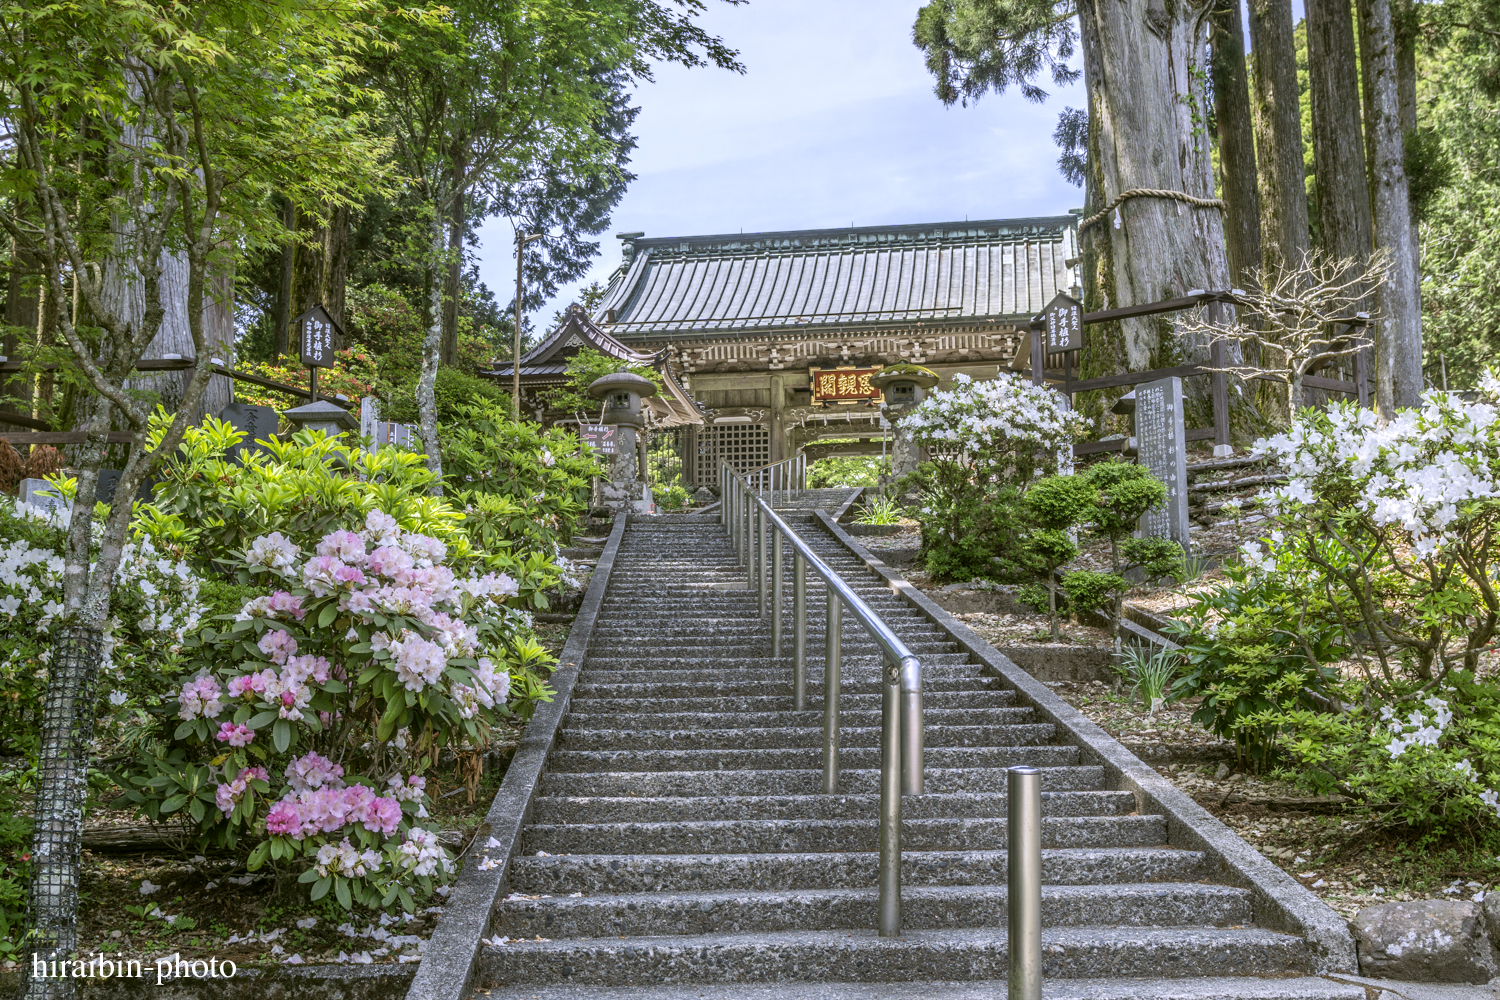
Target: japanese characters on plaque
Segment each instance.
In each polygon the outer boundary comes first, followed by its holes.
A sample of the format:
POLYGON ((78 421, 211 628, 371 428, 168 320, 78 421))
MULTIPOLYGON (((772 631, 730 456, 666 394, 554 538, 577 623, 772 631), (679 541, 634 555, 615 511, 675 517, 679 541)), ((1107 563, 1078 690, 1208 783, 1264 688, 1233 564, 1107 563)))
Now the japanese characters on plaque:
POLYGON ((1081 302, 1064 293, 1058 293, 1043 310, 1045 350, 1049 354, 1081 350, 1083 346, 1083 307, 1081 302))
POLYGON ((1186 463, 1186 442, 1182 382, 1178 376, 1136 386, 1134 416, 1138 461, 1167 486, 1167 499, 1163 505, 1147 512, 1141 519, 1141 528, 1145 536, 1169 538, 1178 542, 1187 550, 1189 546, 1189 520, 1186 463))
POLYGON ((604 455, 613 455, 616 451, 616 425, 579 424, 579 432, 581 441, 591 445, 600 453, 604 455))
POLYGON ((335 332, 337 328, 332 319, 321 305, 315 305, 296 319, 300 334, 300 357, 302 364, 311 367, 331 367, 336 363, 335 350, 335 332))
POLYGON ((880 368, 850 368, 821 369, 813 368, 809 370, 813 405, 821 405, 830 403, 877 402, 881 399, 881 391, 870 384, 870 379, 880 368))

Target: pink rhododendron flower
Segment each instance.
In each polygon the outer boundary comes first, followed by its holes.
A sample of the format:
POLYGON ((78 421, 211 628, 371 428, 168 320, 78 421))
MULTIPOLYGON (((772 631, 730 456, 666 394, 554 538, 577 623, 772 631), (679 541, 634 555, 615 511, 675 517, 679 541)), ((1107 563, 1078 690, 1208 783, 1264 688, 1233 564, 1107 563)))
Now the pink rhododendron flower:
POLYGON ((226 742, 235 747, 244 747, 253 741, 255 734, 253 730, 242 724, 225 722, 221 724, 216 739, 221 742, 226 742))
POLYGON ((402 549, 391 545, 383 545, 369 554, 367 567, 373 573, 395 579, 404 578, 415 566, 412 556, 402 549))
POLYGON ((344 770, 341 765, 331 762, 313 751, 289 763, 285 770, 285 776, 293 788, 299 791, 316 789, 326 785, 341 787, 344 770))
POLYGON ((390 515, 375 509, 367 514, 363 535, 366 540, 377 547, 393 545, 399 537, 400 531, 399 525, 395 518, 390 515))
POLYGON ((273 629, 262 636, 257 645, 259 649, 278 665, 285 664, 289 656, 296 653, 298 646, 296 639, 287 632, 281 629, 273 629))
POLYGON ((287 800, 283 800, 273 805, 266 818, 266 831, 271 834, 292 836, 300 839, 301 823, 301 818, 295 805, 287 800))
POLYGON ((442 648, 430 641, 414 635, 397 642, 392 642, 390 646, 397 675, 407 689, 413 691, 420 691, 426 686, 437 682, 446 666, 447 658, 442 648))
POLYGON ((191 720, 199 717, 214 718, 223 711, 223 706, 219 699, 222 691, 217 680, 211 676, 203 675, 185 683, 178 697, 180 705, 180 719, 191 720))
POLYGON ((339 530, 326 535, 319 543, 316 549, 317 556, 331 556, 347 564, 360 565, 367 559, 365 543, 361 537, 353 532, 345 530, 339 530))
POLYGON ((241 697, 252 700, 264 695, 269 684, 276 684, 277 678, 275 671, 267 669, 255 673, 238 676, 230 679, 227 686, 229 695, 233 697, 241 697))
POLYGON ((293 595, 285 591, 277 591, 270 596, 269 605, 269 610, 278 614, 288 614, 301 621, 307 612, 301 605, 301 596, 293 595))

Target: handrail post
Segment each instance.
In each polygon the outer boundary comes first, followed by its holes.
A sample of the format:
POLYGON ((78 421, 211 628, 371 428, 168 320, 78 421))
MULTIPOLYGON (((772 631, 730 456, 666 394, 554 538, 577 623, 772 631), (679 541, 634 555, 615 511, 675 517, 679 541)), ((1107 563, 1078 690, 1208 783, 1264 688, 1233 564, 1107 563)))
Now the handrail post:
POLYGON ((748 492, 745 499, 746 513, 746 554, 747 588, 755 588, 758 584, 756 569, 755 549, 757 532, 756 527, 756 517, 757 513, 751 496, 748 492))
POLYGON ((783 625, 782 620, 783 598, 783 536, 779 529, 772 527, 771 566, 772 577, 771 584, 772 647, 773 662, 781 657, 783 625))
POLYGON ((757 498, 755 504, 758 521, 757 534, 757 561, 758 599, 759 616, 763 618, 767 613, 769 581, 767 568, 769 519, 761 501, 757 498))
POLYGON ((793 590, 793 614, 794 648, 793 657, 794 711, 800 712, 806 710, 806 686, 807 674, 806 651, 806 635, 807 623, 806 560, 799 550, 794 555, 793 590))
POLYGON ((902 795, 923 794, 924 781, 924 746, 923 695, 920 663, 914 656, 902 659, 899 668, 901 757, 902 779, 902 795))
POLYGON ((826 588, 826 618, 824 692, 823 790, 825 794, 836 794, 840 772, 839 747, 841 672, 841 630, 842 604, 836 591, 830 583, 826 588))
POLYGON ((1007 796, 1008 870, 1008 1000, 1041 1000, 1042 963, 1041 948, 1041 821, 1039 769, 1030 765, 1008 768, 1007 796))
POLYGON ((882 937, 900 936, 901 922, 900 904, 901 822, 900 667, 883 656, 882 673, 881 758, 879 820, 879 890, 878 934, 882 937))

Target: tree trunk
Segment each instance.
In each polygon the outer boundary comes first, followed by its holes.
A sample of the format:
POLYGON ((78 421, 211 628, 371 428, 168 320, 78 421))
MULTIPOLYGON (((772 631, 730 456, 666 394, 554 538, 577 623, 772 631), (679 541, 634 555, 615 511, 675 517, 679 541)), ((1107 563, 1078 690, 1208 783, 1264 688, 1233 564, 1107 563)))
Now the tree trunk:
MULTIPOLYGON (((443 364, 452 365, 457 364, 458 344, 458 324, 463 258, 463 243, 466 221, 466 197, 462 192, 454 196, 448 230, 448 257, 444 285, 442 323, 442 342, 441 359, 443 364)), ((455 187, 461 181, 463 174, 462 165, 454 165, 455 187)))
POLYGON ((1372 246, 1372 226, 1359 103, 1359 76, 1352 16, 1348 0, 1306 0, 1310 91, 1321 248, 1336 258, 1366 261, 1372 246))
MULTIPOLYGON (((325 231, 319 218, 299 207, 297 211, 297 230, 299 239, 295 247, 292 305, 293 318, 321 302, 324 290, 322 286, 323 270, 323 244, 325 231)), ((297 356, 300 352, 300 332, 294 325, 289 331, 289 353, 297 356)))
MULTIPOLYGON (((1170 15, 1157 0, 1084 0, 1078 5, 1090 117, 1089 212, 1098 212, 1121 193, 1134 188, 1169 190, 1200 198, 1215 197, 1210 145, 1206 130, 1203 60, 1207 44, 1207 9, 1178 5, 1170 15)), ((1154 196, 1128 198, 1106 218, 1081 230, 1088 309, 1128 306, 1170 298, 1194 288, 1223 288, 1229 279, 1221 211, 1154 196)), ((1143 371, 1185 355, 1207 362, 1208 344, 1178 344, 1169 316, 1153 316, 1093 326, 1088 370, 1143 371)), ((1103 425, 1102 400, 1089 400, 1081 407, 1103 425)))
MULTIPOLYGON (((39 265, 36 259, 17 248, 13 240, 10 267, 7 276, 7 292, 4 321, 7 326, 34 329, 38 323, 40 300, 40 282, 34 271, 39 265)), ((5 411, 28 415, 31 411, 32 381, 25 376, 10 376, 0 388, 7 395, 17 397, 18 402, 4 405, 5 411)), ((6 333, 0 345, 0 352, 14 360, 20 345, 18 336, 13 331, 6 333)))
POLYGON ((1249 0, 1250 37, 1254 55, 1255 127, 1260 166, 1263 256, 1267 266, 1299 266, 1309 247, 1309 239, 1294 32, 1290 0, 1249 0))
POLYGON ((1392 258, 1389 278, 1376 292, 1379 317, 1376 328, 1377 400, 1381 414, 1390 418, 1397 409, 1417 405, 1423 388, 1418 252, 1413 236, 1408 186, 1404 168, 1404 142, 1401 127, 1396 45, 1393 30, 1390 0, 1360 0, 1361 49, 1368 104, 1366 120, 1371 163, 1371 189, 1374 244, 1390 251, 1392 258))
POLYGON ((440 479, 433 484, 433 493, 441 493, 442 458, 437 433, 435 385, 440 359, 442 335, 442 290, 444 284, 439 266, 445 255, 445 233, 441 213, 434 211, 430 224, 430 246, 431 260, 425 269, 426 315, 426 334, 423 345, 422 366, 415 394, 419 418, 418 429, 427 458, 427 468, 440 479))
MULTIPOLYGON (((330 215, 323 246, 322 303, 332 319, 342 328, 345 323, 345 309, 349 235, 351 220, 351 208, 347 205, 339 205, 334 208, 330 215)), ((348 346, 340 340, 335 345, 336 349, 342 349, 348 346)))
POLYGON ((274 310, 274 361, 278 362, 288 352, 290 343, 289 326, 292 317, 295 256, 296 245, 293 236, 296 224, 296 209, 290 200, 281 195, 283 216, 282 223, 289 235, 280 252, 280 271, 274 310))
POLYGON ((1211 75, 1215 99, 1214 106, 1223 197, 1226 204, 1225 227, 1230 284, 1240 286, 1255 271, 1261 260, 1261 223, 1252 119, 1248 88, 1243 24, 1238 0, 1229 0, 1213 11, 1211 21, 1211 75))

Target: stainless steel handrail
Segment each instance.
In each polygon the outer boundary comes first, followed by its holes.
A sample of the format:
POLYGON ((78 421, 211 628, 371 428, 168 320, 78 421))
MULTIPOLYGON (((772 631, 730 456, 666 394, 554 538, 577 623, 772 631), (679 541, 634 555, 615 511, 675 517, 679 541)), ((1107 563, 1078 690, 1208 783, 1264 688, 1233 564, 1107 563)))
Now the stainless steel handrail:
POLYGON ((879 894, 878 933, 884 937, 900 936, 901 795, 923 793, 924 749, 921 662, 839 574, 820 559, 738 472, 724 462, 720 470, 721 520, 734 543, 737 557, 746 558, 747 584, 757 590, 760 615, 765 615, 769 598, 773 619, 772 656, 780 658, 784 542, 791 545, 794 558, 793 598, 794 642, 793 666, 794 710, 806 709, 806 572, 809 567, 825 582, 827 597, 827 625, 824 682, 824 793, 836 794, 838 781, 843 608, 848 608, 880 649, 882 656, 881 770, 879 824, 879 894))
POLYGON ((763 494, 769 490, 774 508, 777 490, 787 492, 806 488, 806 476, 807 462, 805 454, 799 454, 742 474, 746 482, 751 485, 757 494, 763 494))

